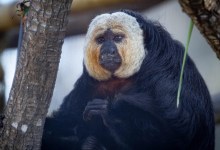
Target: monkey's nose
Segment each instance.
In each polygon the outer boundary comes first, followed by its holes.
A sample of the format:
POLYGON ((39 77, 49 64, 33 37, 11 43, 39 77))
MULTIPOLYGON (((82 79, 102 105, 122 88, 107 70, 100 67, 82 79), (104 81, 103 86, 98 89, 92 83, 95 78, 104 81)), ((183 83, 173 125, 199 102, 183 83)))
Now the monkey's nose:
POLYGON ((117 49, 113 47, 110 47, 108 51, 109 53, 109 55, 115 55, 117 53, 117 49))

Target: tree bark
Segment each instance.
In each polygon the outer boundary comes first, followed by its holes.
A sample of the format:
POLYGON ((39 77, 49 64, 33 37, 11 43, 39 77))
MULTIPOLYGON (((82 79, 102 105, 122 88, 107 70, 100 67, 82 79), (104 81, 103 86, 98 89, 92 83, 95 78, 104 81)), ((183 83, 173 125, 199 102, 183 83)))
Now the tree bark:
POLYGON ((184 12, 186 12, 191 18, 200 31, 204 36, 213 49, 216 53, 217 56, 220 60, 220 1, 218 0, 179 0, 184 12))
POLYGON ((67 23, 67 15, 71 7, 72 0, 32 0, 31 5, 24 28, 24 32, 21 49, 18 58, 16 70, 12 87, 6 109, 3 129, 1 130, 0 149, 3 150, 36 150, 40 148, 42 133, 46 115, 51 99, 54 87, 61 53, 61 49, 65 34, 67 23))

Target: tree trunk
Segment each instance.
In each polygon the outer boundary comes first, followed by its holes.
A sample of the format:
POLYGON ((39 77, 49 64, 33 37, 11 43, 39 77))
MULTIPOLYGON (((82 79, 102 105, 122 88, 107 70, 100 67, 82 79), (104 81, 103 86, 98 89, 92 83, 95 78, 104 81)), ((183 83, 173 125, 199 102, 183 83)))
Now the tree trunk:
POLYGON ((54 87, 61 53, 61 49, 64 39, 67 22, 67 15, 71 6, 72 0, 32 0, 26 23, 24 27, 24 32, 21 49, 19 55, 14 79, 7 106, 5 113, 4 126, 0 133, 1 137, 0 146, 0 150, 34 150, 40 149, 42 133, 46 115, 51 99, 54 87))
POLYGON ((180 3, 183 9, 191 18, 200 31, 204 36, 213 49, 216 53, 217 56, 220 60, 220 1, 218 0, 179 0, 180 3))

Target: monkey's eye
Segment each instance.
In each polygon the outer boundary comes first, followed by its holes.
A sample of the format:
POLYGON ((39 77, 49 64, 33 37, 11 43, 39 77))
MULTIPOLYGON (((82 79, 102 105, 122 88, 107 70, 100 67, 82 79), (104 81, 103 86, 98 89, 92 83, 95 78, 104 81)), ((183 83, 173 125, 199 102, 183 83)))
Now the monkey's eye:
POLYGON ((124 36, 125 35, 115 35, 113 39, 115 41, 113 42, 119 43, 123 40, 124 36))
POLYGON ((105 42, 105 40, 104 36, 100 36, 96 38, 96 42, 97 44, 101 44, 105 42))

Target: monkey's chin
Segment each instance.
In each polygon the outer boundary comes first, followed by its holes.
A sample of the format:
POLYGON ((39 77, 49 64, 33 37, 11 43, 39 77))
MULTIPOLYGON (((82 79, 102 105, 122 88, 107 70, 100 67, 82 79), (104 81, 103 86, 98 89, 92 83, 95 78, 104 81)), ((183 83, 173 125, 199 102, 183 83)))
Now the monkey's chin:
POLYGON ((103 62, 99 64, 103 67, 103 68, 107 70, 113 74, 120 66, 121 64, 120 63, 110 62, 103 62))

